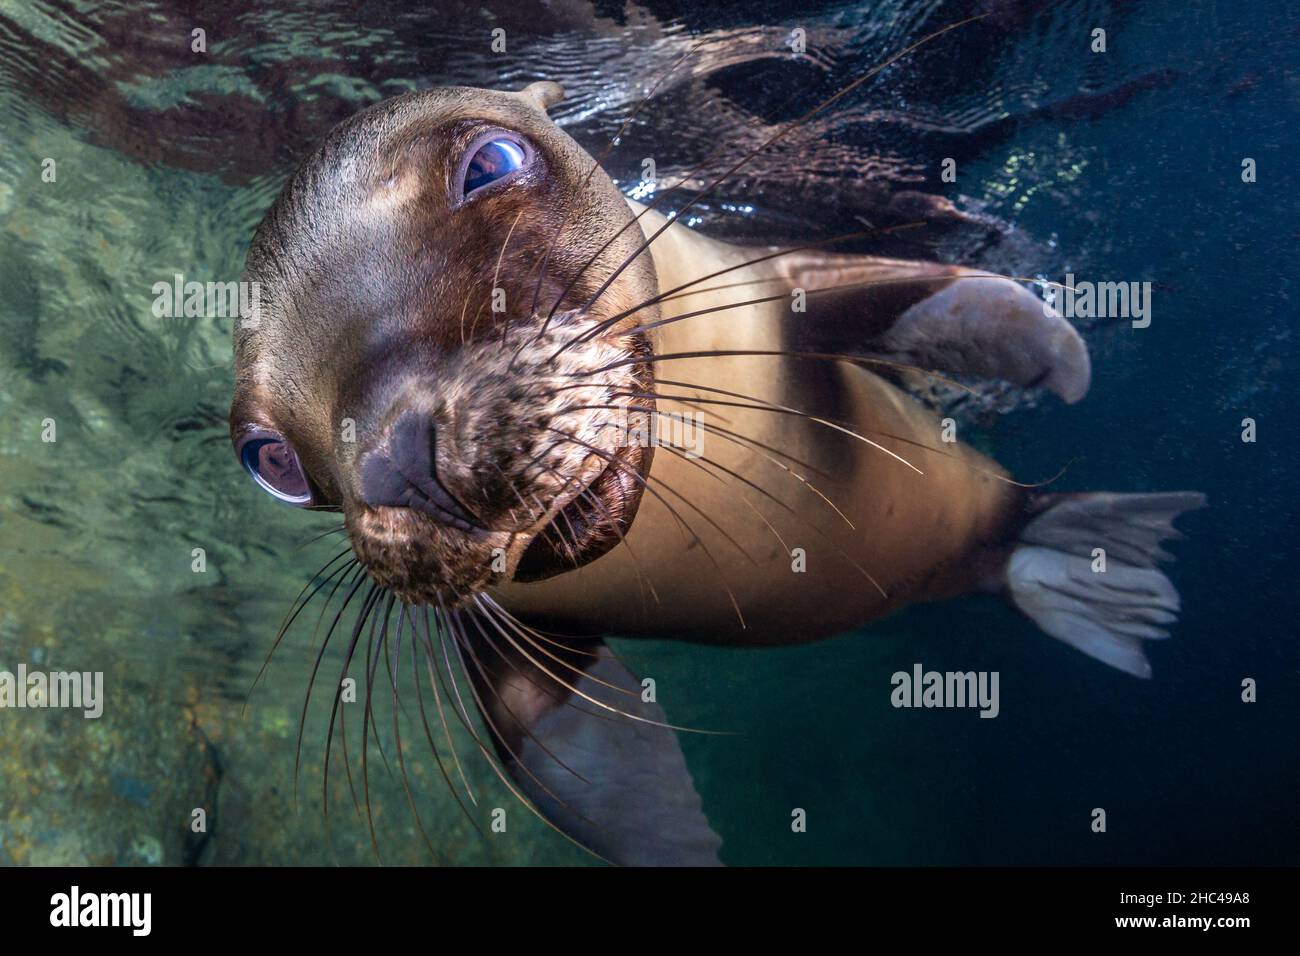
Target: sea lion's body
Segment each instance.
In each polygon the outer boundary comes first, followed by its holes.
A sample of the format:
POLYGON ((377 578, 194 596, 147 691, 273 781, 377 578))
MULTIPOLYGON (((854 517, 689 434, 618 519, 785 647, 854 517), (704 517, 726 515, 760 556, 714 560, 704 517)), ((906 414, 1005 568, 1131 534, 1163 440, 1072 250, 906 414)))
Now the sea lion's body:
MULTIPOLYGON (((939 417, 865 366, 830 360, 772 355, 727 355, 666 361, 655 365, 657 379, 703 385, 709 390, 662 385, 657 392, 703 400, 659 403, 660 415, 701 416, 692 437, 702 441, 703 458, 661 446, 654 455, 649 482, 660 494, 645 494, 625 544, 589 565, 539 583, 502 585, 499 598, 508 609, 566 625, 626 636, 677 637, 699 642, 776 645, 809 642, 869 622, 903 605, 975 591, 987 569, 986 552, 1015 533, 1023 522, 1023 493, 996 463, 960 442, 945 443, 939 417), (796 410, 821 418, 738 407, 762 403, 796 410), (912 464, 914 468, 860 438, 870 439, 912 464), (739 443, 711 425, 754 440, 739 443), (859 434, 857 438, 825 422, 831 421, 859 434)), ((801 318, 786 297, 663 325, 650 331, 655 355, 718 351, 781 351, 789 348, 787 329, 801 318)), ((675 223, 651 245, 660 291, 678 288, 713 272, 759 258, 766 252, 722 243, 675 223)), ((669 316, 766 296, 787 281, 776 259, 740 269, 697 287, 728 286, 671 299, 669 316)), ((651 210, 638 220, 647 237, 663 226, 664 217, 651 210)))
POLYGON ((451 691, 469 732, 465 684, 511 786, 561 831, 615 862, 716 864, 719 851, 668 717, 600 638, 642 636, 737 645, 802 643, 853 629, 909 604, 981 590, 1003 594, 1050 635, 1130 675, 1150 676, 1143 642, 1168 635, 1179 595, 1157 567, 1175 515, 1202 502, 1199 494, 1031 494, 888 378, 934 374, 997 379, 1079 401, 1091 380, 1087 348, 1075 330, 1014 281, 950 265, 802 249, 749 249, 719 242, 627 201, 589 155, 546 116, 563 91, 543 82, 516 94, 455 87, 405 95, 369 108, 336 128, 287 183, 252 240, 245 279, 260 284, 264 306, 255 323, 238 325, 231 432, 237 456, 260 487, 285 502, 340 510, 356 564, 327 565, 315 590, 357 608, 342 677, 357 666, 373 680, 381 651, 395 690, 403 653, 432 696, 451 691), (645 448, 634 417, 686 415, 680 440, 645 448))

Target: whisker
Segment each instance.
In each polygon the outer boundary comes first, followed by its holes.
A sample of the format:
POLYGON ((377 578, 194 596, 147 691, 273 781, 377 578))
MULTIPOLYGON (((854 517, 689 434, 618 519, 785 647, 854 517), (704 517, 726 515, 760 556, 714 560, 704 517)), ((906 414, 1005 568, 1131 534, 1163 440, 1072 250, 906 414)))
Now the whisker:
MULTIPOLYGON (((347 776, 347 785, 352 794, 352 802, 356 807, 357 813, 361 813, 361 805, 356 796, 356 787, 352 779, 352 767, 347 755, 347 711, 339 710, 343 695, 343 683, 352 667, 352 660, 368 619, 385 595, 385 591, 376 584, 372 584, 352 627, 352 634, 343 657, 343 665, 334 688, 334 702, 330 705, 329 726, 325 733, 325 751, 324 770, 321 775, 321 805, 324 809, 325 819, 329 819, 329 771, 330 759, 334 751, 334 726, 335 716, 342 720, 339 729, 343 743, 343 769, 347 776)), ((321 644, 321 653, 325 654, 325 646, 321 644)), ((389 607, 394 599, 389 596, 389 607)))
POLYGON ((452 738, 441 700, 439 687, 442 683, 441 673, 432 649, 432 636, 433 632, 429 617, 430 609, 426 604, 424 616, 424 638, 426 650, 425 661, 435 705, 455 767, 471 803, 477 807, 477 800, 470 785, 452 738), (433 680, 437 674, 437 681, 433 680))
MULTIPOLYGON (((699 420, 695 425, 719 436, 745 450, 756 453, 803 484, 826 504, 852 529, 856 530, 856 526, 838 506, 809 480, 766 452, 770 451, 787 458, 828 478, 829 474, 796 458, 740 433, 699 420)), ((616 392, 616 397, 651 398, 667 402, 713 404, 708 400, 666 395, 655 392, 616 392)), ((596 409, 621 410, 621 405, 583 405, 581 409, 596 409)), ((754 410, 768 410, 759 406, 754 410)))
MULTIPOLYGON (((899 225, 846 233, 821 240, 784 248, 727 266, 691 280, 651 297, 600 322, 593 328, 577 334, 562 346, 557 355, 572 345, 593 338, 622 320, 656 304, 682 297, 735 287, 781 281, 785 281, 785 276, 779 276, 741 281, 693 291, 686 291, 701 283, 726 274, 799 252, 862 238, 886 235, 894 232, 926 226, 926 222, 918 221, 899 225)), ((639 326, 630 331, 643 327, 639 326)))
MULTIPOLYGON (((392 716, 392 726, 398 763, 404 792, 422 838, 431 855, 436 859, 440 858, 431 841, 423 825, 406 769, 400 731, 398 678, 397 663, 400 659, 400 642, 407 608, 404 602, 399 610, 395 636, 395 646, 391 668, 392 692, 391 704, 392 716)), ((386 614, 391 611, 391 603, 386 610, 386 614)), ((387 624, 386 618, 384 632, 386 636, 387 624)))
MULTIPOLYGON (((681 522, 690 527, 666 498, 651 486, 649 477, 644 477, 612 455, 560 429, 547 429, 566 436, 571 441, 582 446, 622 470, 658 499, 681 522)), ((720 565, 701 537, 691 528, 691 534, 714 566, 726 590, 742 629, 746 626, 739 605, 720 565)), ((757 567, 757 562, 732 536, 692 502, 662 480, 657 480, 660 485, 691 507, 713 526, 749 560, 757 567)))
POLYGON ((346 525, 340 525, 326 530, 307 539, 292 549, 295 552, 303 549, 314 543, 332 535, 342 533, 346 531, 346 525))
MULTIPOLYGON (((446 642, 440 630, 439 635, 439 641, 451 686, 454 692, 456 703, 465 724, 468 728, 471 722, 467 709, 461 696, 448 653, 446 642)), ((447 611, 440 599, 438 606, 444 619, 450 628, 450 618, 447 611)))
MULTIPOLYGON (((540 632, 520 621, 488 595, 481 593, 474 598, 475 606, 500 635, 509 641, 509 636, 503 632, 503 626, 510 626, 516 633, 527 632, 538 638, 545 639, 540 632)), ((591 718, 617 723, 622 715, 621 710, 610 713, 590 710, 576 702, 570 696, 565 695, 561 704, 591 718)), ((552 645, 561 647, 568 651, 597 659, 614 656, 607 646, 604 654, 591 652, 548 641, 552 645)), ((544 688, 515 664, 510 663, 514 670, 540 691, 548 695, 555 694, 554 688, 544 688)), ((480 627, 480 632, 501 657, 509 662, 508 657, 480 627)))
POLYGON ((312 651, 316 649, 320 631, 326 615, 335 595, 340 589, 345 588, 365 577, 366 571, 359 561, 354 560, 349 564, 352 569, 350 579, 347 574, 337 580, 327 596, 318 615, 317 621, 313 628, 309 646, 312 651))
MULTIPOLYGON (((379 648, 375 646, 375 626, 373 621, 367 637, 366 659, 367 667, 366 699, 363 710, 361 737, 362 781, 366 820, 373 850, 377 859, 382 860, 375 829, 369 779, 369 741, 372 735, 374 684, 379 656, 379 648)), ((377 732, 373 732, 376 744, 387 768, 387 758, 379 741, 377 732)), ((387 635, 387 619, 385 619, 382 634, 387 635)))
MULTIPOLYGON (((556 794, 530 769, 510 746, 505 736, 492 719, 490 711, 475 687, 475 683, 470 677, 464 656, 467 652, 487 687, 492 688, 491 681, 458 625, 460 614, 448 616, 458 660, 467 676, 467 682, 481 714, 492 736, 508 754, 511 759, 545 794, 586 823, 598 826, 591 820, 556 794)), ((590 783, 556 756, 539 740, 532 733, 523 722, 509 707, 499 693, 493 689, 498 701, 518 726, 560 766, 585 783, 590 783)))
MULTIPOLYGON (((924 283, 949 283, 968 280, 981 280, 993 278, 1007 280, 1041 282, 1034 278, 1010 276, 993 273, 964 273, 955 275, 917 276, 896 276, 843 283, 806 290, 806 296, 811 297, 831 293, 886 285, 924 283)), ((634 326, 617 334, 621 336, 637 332, 643 332, 690 319, 748 306, 786 300, 791 296, 788 290, 771 295, 699 309, 634 326)), ((895 362, 863 356, 856 360, 876 364, 888 365, 916 371, 942 379, 938 374, 930 370, 895 362)), ((971 391, 968 387, 954 381, 946 380, 948 384, 971 391)))
MULTIPOLYGON (((661 84, 686 60, 704 46, 717 39, 709 37, 699 41, 682 54, 653 84, 647 94, 626 118, 619 129, 609 141, 601 155, 595 159, 591 167, 577 189, 579 193, 586 188, 592 177, 608 157, 636 117, 652 100, 661 84)), ((546 267, 560 237, 571 221, 574 207, 570 204, 566 216, 550 241, 538 267, 538 274, 529 314, 536 314, 546 267)), ((548 315, 538 334, 538 338, 546 334, 553 311, 548 315)))
MULTIPOLYGON (((392 778, 393 770, 387 758, 386 750, 379 734, 377 719, 374 712, 374 684, 379 674, 380 657, 384 654, 388 627, 388 619, 384 617, 382 629, 378 626, 381 619, 377 618, 372 621, 367 638, 366 658, 367 664, 366 676, 367 692, 363 714, 370 718, 369 730, 370 736, 379 752, 385 770, 392 778), (376 630, 380 631, 376 640, 376 630)), ((387 612, 391 614, 391 604, 387 612)))
MULTIPOLYGON (((486 621, 499 632, 503 624, 492 616, 489 609, 476 604, 474 608, 465 608, 462 616, 471 620, 482 639, 511 671, 529 684, 540 693, 553 699, 560 706, 568 706, 587 714, 592 713, 576 706, 564 695, 557 694, 554 689, 545 687, 507 655, 496 643, 485 628, 483 622, 486 621)), ((584 782, 590 782, 574 769, 568 766, 555 755, 551 753, 544 743, 532 733, 530 728, 521 723, 520 727, 539 747, 548 753, 556 762, 584 782)), ((515 713, 507 707, 513 718, 515 713)))
MULTIPOLYGON (((660 379, 656 384, 697 389, 762 403, 752 406, 693 397, 654 395, 665 400, 699 404, 721 404, 731 407, 750 408, 800 416, 821 424, 827 423, 839 430, 845 430, 848 426, 843 423, 820 419, 804 411, 781 405, 756 396, 699 384, 660 379)), ((977 466, 952 453, 916 440, 884 431, 863 429, 871 434, 894 440, 923 449, 942 457, 953 459, 970 470, 1010 485, 1031 489, 1045 486, 1053 483, 1063 476, 1076 459, 1071 459, 1052 477, 1039 482, 1025 483, 977 466)), ((855 434, 861 440, 867 440, 855 434)))
MULTIPOLYGON (((766 453, 769 447, 748 436, 701 421, 696 423, 708 432, 713 433, 748 451, 756 451, 763 458, 784 471, 815 494, 837 514, 851 529, 856 530, 856 526, 831 498, 824 493, 805 476, 800 474, 770 454, 766 453)), ((665 399, 669 401, 681 401, 676 399, 665 399)))
MULTIPOLYGON (((678 726, 658 721, 625 711, 588 694, 573 684, 569 683, 549 669, 540 661, 527 652, 529 651, 512 638, 506 630, 502 629, 500 633, 512 647, 541 672, 571 693, 602 709, 625 718, 635 721, 674 730, 712 735, 730 735, 729 732, 701 730, 678 726)), ((592 676, 584 672, 584 676, 592 676)))
POLYGON ((483 836, 477 821, 461 799, 455 786, 438 751, 428 719, 423 697, 422 687, 418 672, 419 654, 417 624, 413 607, 410 616, 413 637, 410 642, 411 664, 414 678, 413 682, 416 690, 419 713, 428 743, 438 769, 452 796, 466 818, 478 833, 483 836))
MULTIPOLYGON (((805 418, 850 436, 883 452, 906 466, 920 475, 924 475, 923 471, 906 459, 889 449, 849 428, 827 419, 772 402, 762 406, 769 410, 805 418)), ((711 357, 725 355, 783 355, 797 358, 818 356, 829 357, 818 353, 802 353, 755 350, 709 350, 697 352, 672 353, 662 356, 654 356, 644 361, 664 361, 688 358, 711 357)), ((712 400, 697 400, 682 396, 681 401, 698 401, 734 407, 759 408, 759 406, 742 405, 712 400)), ((616 362, 610 364, 614 367, 628 363, 616 362)), ((709 390, 702 386, 695 386, 705 390, 709 390)))
POLYGON ((351 548, 337 555, 312 576, 296 597, 279 629, 267 655, 249 688, 241 709, 241 717, 245 714, 252 694, 268 668, 272 658, 294 621, 311 600, 332 578, 341 573, 345 576, 349 568, 356 565, 355 559, 336 569, 323 579, 304 601, 303 597, 315 580, 334 564, 349 555, 351 548))
MULTIPOLYGON (((302 746, 306 720, 313 687, 331 635, 350 602, 365 581, 364 577, 358 576, 335 617, 319 650, 310 675, 300 718, 295 755, 294 780, 294 802, 296 808, 302 746)), ((372 588, 363 602, 363 610, 376 590, 373 584, 372 588)), ((364 620, 359 614, 358 622, 364 620)))
MULTIPOLYGON (((453 710, 475 744, 489 767, 517 800, 542 823, 577 847, 605 862, 611 862, 566 833, 539 811, 517 787, 502 769, 489 748, 482 740, 470 722, 453 708, 453 710)), ((438 639, 443 648, 444 657, 450 667, 450 661, 446 654, 445 640, 443 636, 444 615, 449 614, 443 606, 435 609, 435 615, 439 616, 438 639)), ((426 666, 433 657, 432 633, 427 627, 425 632, 426 652, 426 666)), ((442 670, 434 667, 440 683, 442 680, 442 670)))
POLYGON ((594 658, 602 657, 600 653, 587 650, 567 644, 554 638, 567 637, 578 641, 589 640, 590 636, 568 635, 550 631, 545 631, 521 621, 502 606, 487 593, 481 592, 473 597, 476 604, 486 613, 492 611, 509 621, 516 628, 524 631, 541 641, 569 653, 594 658), (489 606, 482 606, 484 602, 489 606))
MULTIPOLYGON (((876 589, 885 598, 890 597, 881 584, 828 535, 787 503, 781 500, 765 489, 731 469, 711 459, 702 457, 698 460, 706 462, 757 491, 792 515, 810 529, 822 537, 859 571, 876 589)), ((779 533, 754 505, 742 496, 741 498, 774 534, 786 553, 790 550, 779 533)), ((671 452, 694 464, 700 465, 683 452, 670 445, 663 445, 671 452)))
POLYGON ((527 632, 527 627, 512 617, 504 618, 504 623, 512 629, 519 638, 549 658, 580 677, 586 677, 594 682, 623 695, 630 697, 638 697, 637 692, 612 684, 589 673, 585 670, 561 658, 531 639, 527 632))
MULTIPOLYGON (((344 767, 354 806, 360 816, 361 808, 351 770, 347 747, 346 710, 340 710, 344 682, 347 678, 366 618, 359 614, 354 626, 336 687, 328 725, 323 763, 322 788, 322 805, 325 818, 329 820, 329 771, 332 755, 332 746, 336 715, 340 721, 340 731, 344 754, 344 767)), ((376 595, 376 602, 382 595, 382 589, 378 589, 381 593, 376 595)))

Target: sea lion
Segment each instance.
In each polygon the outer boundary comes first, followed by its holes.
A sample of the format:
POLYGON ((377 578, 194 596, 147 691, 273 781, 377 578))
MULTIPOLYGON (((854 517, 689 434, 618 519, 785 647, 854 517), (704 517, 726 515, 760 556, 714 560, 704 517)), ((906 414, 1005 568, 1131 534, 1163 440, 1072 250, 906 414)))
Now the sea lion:
MULTIPOLYGON (((799 643, 842 632, 912 603, 981 591, 1005 594, 1047 633, 1124 672, 1150 676, 1142 642, 1165 635, 1179 608, 1178 593, 1156 566, 1176 515, 1203 502, 1199 494, 1038 494, 950 435, 901 385, 918 371, 1009 380, 1078 402, 1090 385, 1088 349, 1073 328, 1015 282, 955 266, 804 250, 749 249, 716 241, 625 199, 594 159, 546 116, 563 91, 545 82, 514 93, 452 87, 404 95, 365 110, 335 128, 290 178, 253 237, 244 277, 262 290, 259 320, 236 330, 231 435, 239 459, 261 487, 291 504, 341 509, 358 570, 342 565, 318 584, 362 597, 348 652, 350 662, 370 620, 383 619, 382 635, 444 670, 463 707, 452 661, 462 670, 508 781, 560 830, 615 863, 717 863, 719 840, 707 823, 673 730, 638 680, 603 647, 601 635, 649 636, 740 645, 799 643), (690 442, 660 443, 641 426, 665 422, 696 430, 690 442)), ((372 625, 363 663, 373 685, 377 656, 372 625)))

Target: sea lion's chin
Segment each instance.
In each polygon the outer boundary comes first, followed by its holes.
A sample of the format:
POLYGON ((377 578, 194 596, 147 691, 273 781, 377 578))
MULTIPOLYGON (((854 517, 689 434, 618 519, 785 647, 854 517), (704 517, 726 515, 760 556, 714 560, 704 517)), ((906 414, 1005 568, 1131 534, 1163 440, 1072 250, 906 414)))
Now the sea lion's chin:
POLYGON ((347 515, 345 525, 354 553, 373 581, 408 605, 460 606, 489 584, 494 576, 494 558, 507 552, 513 535, 473 528, 466 530, 447 524, 425 514, 408 508, 382 507, 363 509, 347 515))

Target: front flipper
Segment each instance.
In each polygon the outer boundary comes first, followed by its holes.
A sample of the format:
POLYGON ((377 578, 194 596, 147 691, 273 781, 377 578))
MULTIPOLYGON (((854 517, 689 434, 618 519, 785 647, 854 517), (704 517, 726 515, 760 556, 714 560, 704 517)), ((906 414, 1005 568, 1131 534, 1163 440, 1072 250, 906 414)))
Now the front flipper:
POLYGON ((1074 328, 1064 319, 1045 310, 1043 301, 1016 282, 965 268, 926 262, 805 251, 775 261, 791 287, 807 291, 806 314, 796 316, 791 342, 794 349, 876 357, 930 370, 1004 380, 1023 387, 1044 387, 1071 404, 1085 396, 1091 379, 1088 349, 1074 328), (813 295, 813 290, 841 286, 850 287, 813 295))
POLYGON ((468 666, 500 759, 522 792, 547 819, 587 848, 614 863, 629 865, 719 865, 720 838, 710 828, 674 731, 662 725, 667 719, 660 705, 641 701, 642 685, 600 640, 531 646, 526 652, 498 636, 489 646, 485 638, 476 641, 468 666), (592 698, 642 720, 631 719, 592 702, 592 698))

